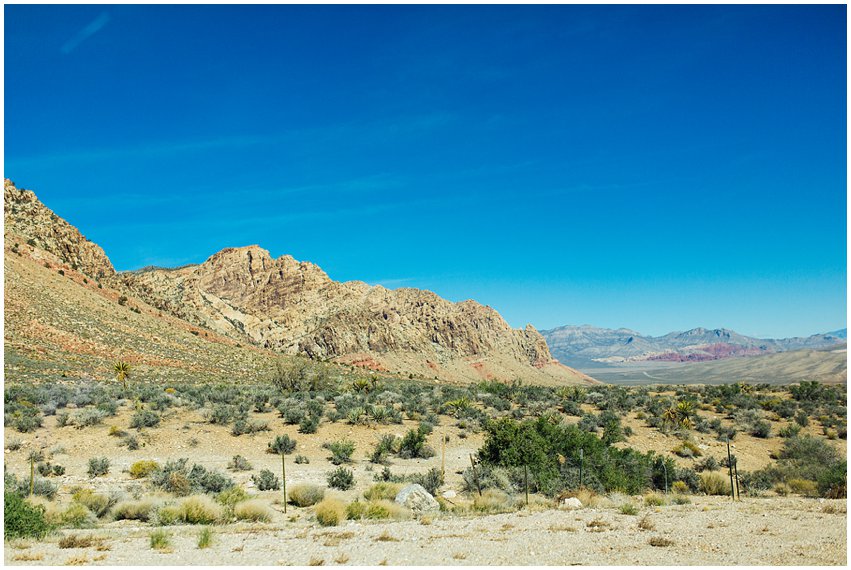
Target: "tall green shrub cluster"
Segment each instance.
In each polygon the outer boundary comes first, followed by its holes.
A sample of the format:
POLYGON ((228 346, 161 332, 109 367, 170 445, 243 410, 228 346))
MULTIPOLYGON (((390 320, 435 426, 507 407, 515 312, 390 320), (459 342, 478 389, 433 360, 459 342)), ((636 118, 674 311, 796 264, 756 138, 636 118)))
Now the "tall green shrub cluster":
POLYGON ((676 480, 677 474, 673 464, 662 461, 652 453, 643 454, 630 448, 620 449, 608 444, 592 433, 580 429, 574 425, 559 424, 547 417, 517 422, 507 418, 486 423, 486 441, 478 453, 480 460, 487 465, 510 468, 523 467, 528 469, 530 482, 537 490, 550 494, 580 486, 580 467, 582 471, 582 485, 599 490, 637 493, 648 488, 662 488, 663 468, 668 467, 668 485, 676 480))

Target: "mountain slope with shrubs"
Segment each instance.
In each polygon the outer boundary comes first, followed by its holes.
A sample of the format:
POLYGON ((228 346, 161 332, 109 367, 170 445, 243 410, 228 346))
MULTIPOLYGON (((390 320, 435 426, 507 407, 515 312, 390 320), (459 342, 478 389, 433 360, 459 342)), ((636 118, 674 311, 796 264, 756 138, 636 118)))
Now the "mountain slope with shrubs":
POLYGON ((116 274, 103 250, 37 200, 36 195, 5 180, 6 341, 14 370, 65 367, 101 370, 104 360, 121 358, 144 367, 213 373, 217 377, 230 373, 237 379, 254 373, 275 353, 339 363, 381 372, 460 382, 521 377, 535 382, 557 384, 591 384, 595 380, 552 359, 544 338, 530 325, 521 330, 512 329, 495 310, 472 301, 451 303, 428 291, 410 289, 389 290, 359 282, 336 283, 315 265, 285 256, 273 260, 267 251, 255 246, 225 249, 201 264, 174 269, 152 269, 116 274))

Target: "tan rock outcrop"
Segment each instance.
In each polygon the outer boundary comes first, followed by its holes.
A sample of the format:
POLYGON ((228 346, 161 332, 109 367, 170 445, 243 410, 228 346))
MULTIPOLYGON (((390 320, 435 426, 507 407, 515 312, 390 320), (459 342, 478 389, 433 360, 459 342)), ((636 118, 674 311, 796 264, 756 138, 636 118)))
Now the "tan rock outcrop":
POLYGON ((17 236, 24 242, 55 255, 60 261, 81 272, 92 277, 98 278, 115 274, 115 270, 101 247, 90 241, 74 227, 40 202, 32 191, 18 189, 10 179, 4 179, 4 213, 5 233, 10 236, 17 236))

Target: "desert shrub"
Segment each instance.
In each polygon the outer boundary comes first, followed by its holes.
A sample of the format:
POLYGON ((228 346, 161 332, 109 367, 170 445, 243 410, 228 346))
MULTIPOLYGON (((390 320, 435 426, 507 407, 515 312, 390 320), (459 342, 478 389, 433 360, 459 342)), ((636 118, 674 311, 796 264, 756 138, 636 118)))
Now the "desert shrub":
POLYGON ((94 514, 85 506, 77 502, 71 502, 61 516, 61 523, 63 527, 78 528, 85 528, 94 526, 96 518, 94 514))
POLYGON ((159 512, 159 519, 161 524, 212 524, 222 519, 224 513, 222 507, 207 495, 194 495, 181 499, 178 503, 161 508, 159 512))
POLYGON ((368 500, 377 500, 379 499, 394 500, 396 496, 403 486, 398 483, 384 482, 380 482, 371 486, 368 490, 364 492, 364 497, 368 500))
POLYGON ((383 464, 387 463, 387 459, 391 454, 398 453, 399 449, 399 439, 395 436, 391 434, 387 434, 382 436, 376 444, 369 458, 370 462, 377 464, 383 464))
MULTIPOLYGON (((33 495, 44 497, 51 500, 56 496, 58 490, 58 486, 47 479, 39 478, 35 478, 33 482, 33 495)), ((24 496, 29 494, 30 488, 29 478, 16 481, 11 487, 7 482, 6 489, 16 489, 18 493, 24 496)))
POLYGON ((355 449, 355 445, 353 441, 346 439, 324 444, 322 445, 331 452, 330 462, 336 466, 344 463, 351 463, 351 457, 355 449))
POLYGON ((426 444, 426 439, 431 430, 429 424, 424 422, 416 429, 412 429, 407 432, 399 444, 399 457, 404 459, 417 458, 429 458, 434 456, 435 452, 431 447, 426 444))
POLYGON ((779 435, 784 438, 794 437, 798 435, 802 429, 801 426, 795 423, 792 423, 780 429, 778 432, 779 435))
POLYGON ((818 491, 821 496, 835 499, 847 497, 847 465, 845 460, 838 460, 830 463, 822 470, 817 475, 818 491))
POLYGON ((700 457, 702 454, 701 450, 699 449, 697 445, 690 441, 683 441, 675 447, 672 451, 677 455, 685 458, 700 457))
POLYGON ((327 478, 328 484, 331 488, 339 489, 344 491, 354 487, 354 474, 351 470, 344 467, 339 467, 328 474, 327 478))
POLYGON ((340 501, 336 499, 327 498, 315 505, 314 509, 317 520, 321 526, 337 526, 341 521, 345 520, 346 512, 346 506, 340 501))
POLYGON ((296 446, 296 440, 290 438, 287 434, 276 436, 274 440, 267 445, 267 453, 282 454, 288 454, 295 450, 296 446))
POLYGON ((155 412, 145 409, 140 409, 135 412, 131 419, 130 426, 131 428, 140 429, 147 427, 156 427, 160 422, 160 416, 155 412))
POLYGON ((299 484, 291 487, 288 493, 290 503, 300 507, 306 507, 313 506, 324 498, 325 491, 324 488, 317 485, 303 484, 299 484))
POLYGON ((818 486, 817 482, 798 478, 794 478, 789 480, 787 484, 792 492, 805 496, 813 497, 818 495, 818 486))
POLYGON ((405 476, 405 479, 410 482, 419 484, 425 488, 430 494, 435 495, 440 486, 443 485, 443 475, 440 469, 435 467, 424 473, 415 473, 405 476))
POLYGON ((623 503, 619 509, 620 513, 625 515, 634 516, 638 514, 638 510, 636 506, 631 503, 623 503))
POLYGON ((21 407, 13 412, 9 418, 8 415, 5 423, 12 426, 18 431, 22 433, 28 433, 34 431, 42 426, 43 419, 38 409, 31 406, 21 407))
POLYGON ((483 464, 504 467, 528 467, 530 485, 547 494, 554 495, 565 489, 579 487, 580 449, 583 453, 583 484, 598 490, 607 491, 618 490, 633 494, 650 487, 660 488, 664 487, 663 464, 671 474, 675 464, 665 462, 651 453, 643 454, 629 448, 620 449, 607 444, 593 434, 582 430, 576 426, 559 424, 546 417, 536 419, 519 422, 505 418, 485 423, 486 439, 478 454, 483 464))
POLYGON ((111 497, 101 494, 95 493, 92 489, 86 488, 78 488, 73 492, 72 497, 73 501, 80 503, 87 508, 98 517, 102 517, 106 515, 115 502, 111 497))
POLYGON ((7 541, 18 538, 30 538, 43 539, 51 529, 45 519, 43 507, 29 505, 20 495, 6 490, 4 494, 4 536, 7 541))
POLYGON ((380 520, 391 519, 400 520, 409 516, 409 511, 403 507, 390 500, 381 499, 364 502, 357 500, 349 504, 346 508, 346 518, 350 520, 368 519, 369 520, 380 520))
POLYGON ((691 491, 689 487, 684 481, 675 481, 671 487, 671 492, 678 494, 687 494, 691 491))
POLYGON ((148 477, 152 473, 160 466, 156 461, 150 460, 141 460, 136 462, 135 462, 130 466, 129 471, 130 476, 134 479, 139 479, 148 477))
POLYGON ((209 526, 205 526, 200 530, 198 538, 197 545, 199 549, 203 549, 207 548, 211 546, 213 541, 213 531, 209 526))
POLYGON ((750 434, 755 437, 762 438, 769 438, 771 431, 771 426, 769 422, 764 420, 758 420, 751 425, 750 430, 750 434))
POLYGON ((94 408, 81 410, 74 415, 72 421, 77 428, 89 427, 101 424, 103 419, 108 415, 106 411, 94 408))
POLYGON ((515 510, 513 501, 509 495, 501 491, 494 489, 483 490, 482 496, 474 495, 473 509, 478 512, 491 514, 511 512, 515 510))
POLYGON ((302 455, 297 455, 294 459, 294 463, 299 464, 309 464, 310 462, 308 458, 306 456, 302 455))
POLYGON ((273 513, 270 507, 263 501, 256 499, 252 499, 238 503, 234 507, 234 515, 239 520, 246 520, 256 522, 270 522, 273 513))
POLYGON ((151 499, 141 499, 139 500, 132 500, 122 501, 116 504, 112 510, 112 515, 115 520, 136 520, 146 522, 150 520, 156 506, 156 502, 151 499))
POLYGON ((105 457, 101 457, 99 458, 90 458, 88 464, 88 475, 93 478, 108 474, 110 465, 109 460, 105 457))
POLYGON ((275 490, 280 490, 280 481, 272 471, 263 468, 257 475, 252 475, 251 479, 260 491, 275 490))
POLYGON ((141 447, 139 441, 137 437, 132 435, 129 435, 123 438, 123 444, 127 446, 128 450, 132 451, 137 450, 141 447))
POLYGON ((240 455, 235 455, 228 464, 227 468, 231 470, 238 471, 248 471, 252 469, 251 465, 246 458, 240 455))
POLYGON ((484 489, 494 488, 506 492, 510 492, 514 491, 513 480, 508 468, 497 467, 487 464, 482 464, 477 467, 476 472, 478 479, 478 486, 477 485, 471 468, 466 468, 462 475, 463 479, 463 490, 469 492, 477 491, 478 487, 484 489))
POLYGON ((719 473, 705 472, 700 474, 701 484, 701 490, 708 495, 724 495, 729 494, 730 491, 729 480, 719 473))
POLYGON ((706 456, 702 461, 696 462, 694 466, 694 470, 698 472, 707 471, 714 471, 720 469, 721 465, 715 457, 711 456, 706 456))
POLYGON ((312 434, 316 433, 321 422, 321 416, 313 415, 306 415, 299 423, 299 432, 305 434, 312 434))
MULTIPOLYGON (((643 499, 645 505, 650 506, 663 506, 667 503, 665 497, 658 493, 653 492, 644 495, 643 499)), ((675 482, 680 483, 685 484, 680 481, 675 482)), ((687 484, 685 489, 688 489, 687 484)))
POLYGON ((171 544, 171 535, 166 531, 162 529, 156 529, 150 533, 150 548, 158 550, 164 550, 169 548, 171 544))
POLYGON ((805 410, 799 410, 796 414, 794 418, 796 424, 801 427, 806 427, 809 423, 809 416, 805 410))
POLYGON ((231 429, 231 435, 238 436, 245 434, 251 434, 269 430, 268 422, 264 421, 258 421, 243 419, 237 419, 231 429))
POLYGON ((233 481, 223 474, 207 469, 195 463, 190 470, 187 466, 188 458, 181 459, 167 461, 165 465, 157 468, 150 474, 149 479, 153 486, 174 494, 178 496, 184 496, 194 492, 217 493, 234 486, 233 481))
POLYGON ((227 507, 233 508, 236 504, 249 499, 248 493, 240 486, 234 486, 219 493, 216 497, 217 502, 227 507))

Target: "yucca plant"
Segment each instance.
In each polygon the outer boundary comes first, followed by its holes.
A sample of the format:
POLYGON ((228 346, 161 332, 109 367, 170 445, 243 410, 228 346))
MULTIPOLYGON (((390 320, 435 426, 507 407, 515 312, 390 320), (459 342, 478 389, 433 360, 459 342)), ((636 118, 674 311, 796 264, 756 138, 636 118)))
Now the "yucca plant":
POLYGON ((121 361, 116 361, 113 366, 113 370, 118 381, 122 382, 124 390, 128 389, 127 388, 127 380, 131 374, 131 368, 127 362, 121 361))

